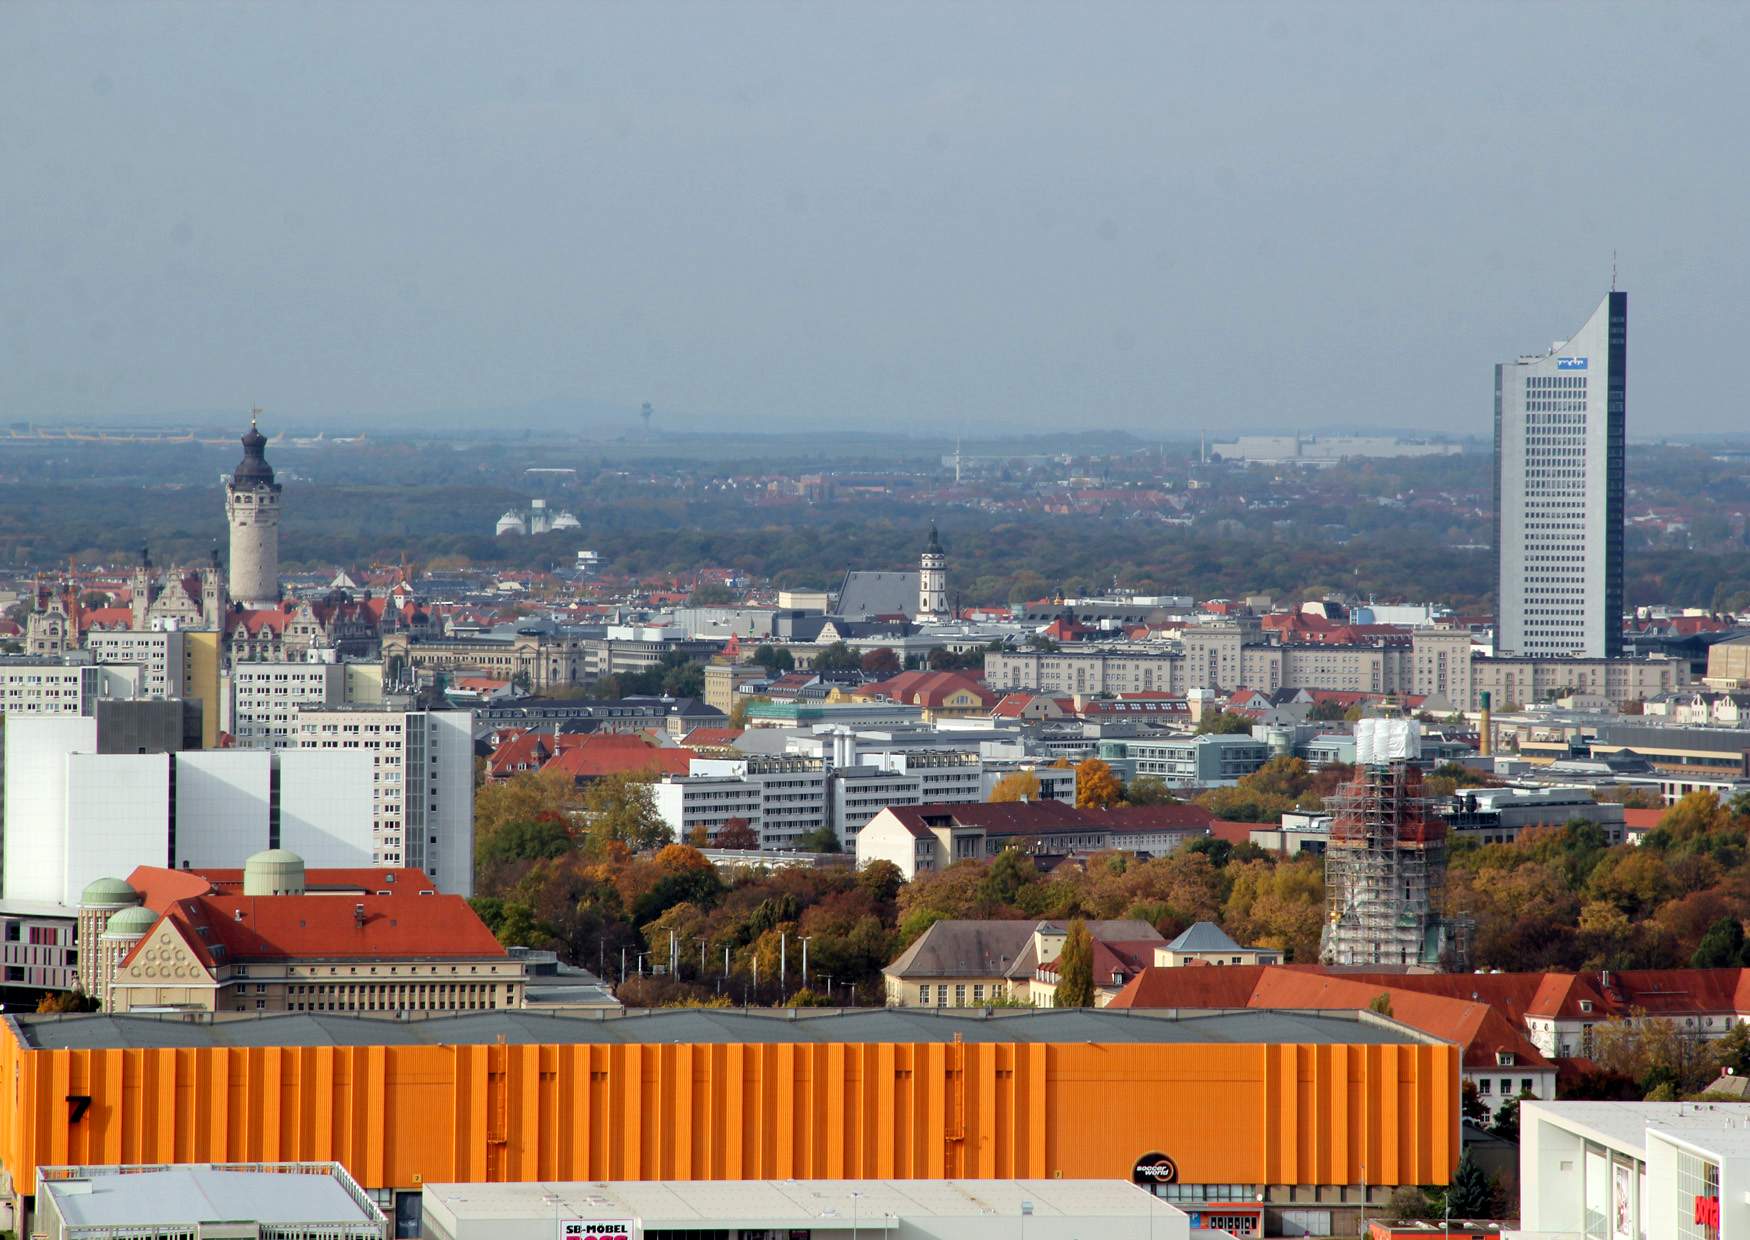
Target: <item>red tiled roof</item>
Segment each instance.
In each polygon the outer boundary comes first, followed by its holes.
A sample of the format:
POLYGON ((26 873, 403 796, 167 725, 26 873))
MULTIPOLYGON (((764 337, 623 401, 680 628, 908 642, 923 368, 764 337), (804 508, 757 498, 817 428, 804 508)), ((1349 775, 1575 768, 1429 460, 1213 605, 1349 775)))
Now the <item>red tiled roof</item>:
POLYGON ((895 702, 929 708, 942 706, 950 696, 962 692, 971 693, 977 698, 981 708, 987 708, 996 701, 996 695, 974 678, 960 673, 914 671, 902 673, 885 681, 864 688, 862 692, 881 696, 895 702))
POLYGON ((662 774, 688 774, 694 754, 689 748, 659 748, 640 737, 620 734, 590 734, 579 739, 581 743, 567 748, 552 758, 542 769, 559 771, 576 779, 590 779, 611 775, 635 773, 652 770, 662 774))
POLYGON ((729 727, 703 727, 694 729, 686 734, 681 743, 690 748, 713 747, 721 748, 729 746, 742 735, 744 729, 729 727))
MULTIPOLYGON (((1126 986, 1111 1002, 1112 1008, 1174 1008, 1185 1009, 1248 1008, 1361 1010, 1370 1006, 1383 992, 1391 1004, 1391 1018, 1462 1047, 1465 1065, 1472 1067, 1494 1067, 1501 1051, 1513 1054, 1515 1066, 1548 1067, 1550 1063, 1525 1036, 1522 1026, 1484 1000, 1454 997, 1405 984, 1428 980, 1426 975, 1331 975, 1317 969, 1270 966, 1227 966, 1201 969, 1147 968, 1126 986)), ((1457 984, 1473 975, 1443 975, 1457 984)))
MULTIPOLYGON (((332 959, 503 958, 507 953, 460 895, 370 896, 346 899, 291 895, 258 897, 215 895, 176 900, 163 914, 211 968, 220 946, 229 963, 255 960, 332 959)), ((147 940, 142 939, 128 956, 130 961, 147 940)))
MULTIPOLYGON (((140 894, 145 908, 162 913, 177 901, 209 895, 241 895, 244 870, 236 868, 213 868, 196 871, 144 865, 136 867, 124 881, 140 894)), ((397 896, 417 896, 419 892, 436 889, 434 880, 418 867, 342 867, 306 869, 306 890, 309 894, 394 892, 397 896)))

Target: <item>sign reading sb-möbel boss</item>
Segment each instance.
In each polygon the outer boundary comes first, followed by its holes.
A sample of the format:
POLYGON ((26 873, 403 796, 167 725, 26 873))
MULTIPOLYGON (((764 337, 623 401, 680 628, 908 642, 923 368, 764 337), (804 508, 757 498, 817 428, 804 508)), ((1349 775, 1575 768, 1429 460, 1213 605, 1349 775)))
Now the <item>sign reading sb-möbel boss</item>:
POLYGON ((573 1219, 560 1221, 558 1235, 560 1240, 634 1240, 635 1234, 634 1222, 630 1220, 594 1220, 573 1219))

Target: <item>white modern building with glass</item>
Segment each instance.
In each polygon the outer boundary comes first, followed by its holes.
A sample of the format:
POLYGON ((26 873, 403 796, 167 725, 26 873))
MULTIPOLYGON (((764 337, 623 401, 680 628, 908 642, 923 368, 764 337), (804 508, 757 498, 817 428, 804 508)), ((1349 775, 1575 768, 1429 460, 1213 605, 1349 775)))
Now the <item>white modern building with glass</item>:
POLYGON ((1750 1237, 1750 1104, 1735 1102, 1525 1102, 1520 1105, 1521 1235, 1560 1234, 1579 1240, 1728 1240, 1750 1237))
POLYGON ((1614 658, 1620 654, 1623 596, 1624 485, 1627 293, 1612 290, 1577 333, 1542 352, 1497 365, 1495 375, 1495 543, 1498 555, 1497 654, 1513 656, 1614 658))

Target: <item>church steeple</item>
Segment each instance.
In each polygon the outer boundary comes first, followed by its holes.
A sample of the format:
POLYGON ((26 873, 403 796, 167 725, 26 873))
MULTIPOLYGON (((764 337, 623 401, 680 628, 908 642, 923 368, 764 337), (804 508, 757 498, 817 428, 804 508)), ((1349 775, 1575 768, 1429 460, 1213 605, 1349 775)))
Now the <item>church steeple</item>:
POLYGON ((935 523, 932 521, 926 546, 920 558, 919 573, 919 596, 916 620, 920 623, 938 623, 949 619, 946 585, 946 558, 935 523))

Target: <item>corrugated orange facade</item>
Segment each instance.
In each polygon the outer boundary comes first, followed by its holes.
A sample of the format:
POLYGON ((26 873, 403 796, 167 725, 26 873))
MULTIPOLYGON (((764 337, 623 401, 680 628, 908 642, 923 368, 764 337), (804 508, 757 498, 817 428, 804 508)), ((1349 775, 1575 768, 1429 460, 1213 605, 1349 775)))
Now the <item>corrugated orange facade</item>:
POLYGON ((1184 1182, 1263 1184, 1444 1183, 1456 1159, 1460 1062, 1447 1045, 905 1044, 548 1045, 50 1050, 21 1049, 8 1029, 0 1038, 0 1070, 14 1091, 13 1106, 0 1109, 0 1153, 20 1193, 32 1193, 39 1164, 338 1159, 367 1187, 411 1189, 426 1181, 798 1178, 1127 1177, 1138 1156, 1158 1149, 1176 1159, 1184 1182), (69 1095, 92 1099, 77 1123, 69 1095))

